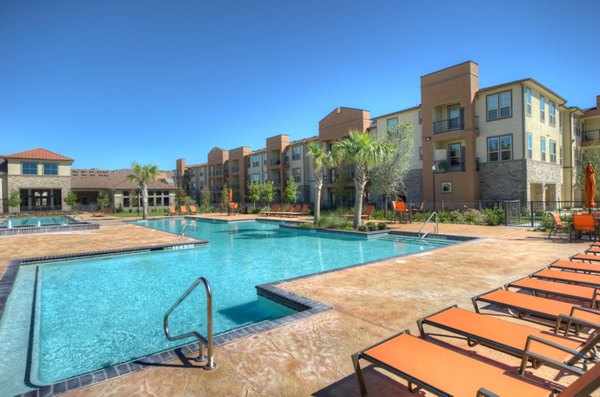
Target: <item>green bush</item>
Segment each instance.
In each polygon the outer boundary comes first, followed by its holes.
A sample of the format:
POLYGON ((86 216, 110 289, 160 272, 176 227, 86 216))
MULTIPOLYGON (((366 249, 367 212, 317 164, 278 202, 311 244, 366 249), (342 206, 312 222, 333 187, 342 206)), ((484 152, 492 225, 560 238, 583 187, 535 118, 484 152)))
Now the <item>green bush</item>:
POLYGON ((386 230, 387 228, 387 224, 383 222, 381 222, 377 224, 377 229, 380 230, 386 230))
POLYGON ((377 224, 374 222, 367 222, 365 225, 369 231, 373 231, 377 230, 377 224))
POLYGON ((542 216, 541 220, 541 224, 539 228, 540 229, 544 231, 548 231, 552 229, 554 227, 555 223, 553 217, 550 213, 546 213, 542 216))
POLYGON ((483 211, 484 218, 487 225, 494 226, 500 225, 505 223, 504 214, 504 210, 501 205, 496 204, 493 208, 485 208, 483 211))
POLYGON ((358 227, 358 231, 365 232, 367 232, 369 230, 366 224, 363 224, 358 227))

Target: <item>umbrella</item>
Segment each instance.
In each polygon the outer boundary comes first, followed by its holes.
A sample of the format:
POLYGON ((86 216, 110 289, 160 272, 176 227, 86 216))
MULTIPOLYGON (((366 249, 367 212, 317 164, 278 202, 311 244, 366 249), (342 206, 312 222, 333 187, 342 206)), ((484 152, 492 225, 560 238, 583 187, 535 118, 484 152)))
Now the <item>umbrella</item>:
POLYGON ((593 166, 591 162, 589 162, 585 170, 585 207, 589 208, 593 208, 596 206, 595 199, 596 184, 595 177, 595 171, 593 166))
POLYGON ((232 202, 232 199, 233 193, 231 188, 229 188, 229 202, 232 202))

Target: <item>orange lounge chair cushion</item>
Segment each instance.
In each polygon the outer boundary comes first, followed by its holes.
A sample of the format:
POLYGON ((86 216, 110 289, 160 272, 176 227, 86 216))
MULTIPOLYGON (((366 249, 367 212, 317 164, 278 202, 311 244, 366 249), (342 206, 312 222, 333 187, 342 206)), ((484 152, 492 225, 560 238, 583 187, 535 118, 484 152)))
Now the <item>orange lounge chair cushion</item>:
POLYGON ((569 315, 574 305, 567 303, 533 296, 504 290, 496 290, 489 293, 482 295, 481 298, 493 302, 516 308, 523 309, 524 312, 534 312, 543 313, 553 317, 557 317, 562 314, 569 315))
POLYGON ((483 362, 423 340, 408 334, 402 334, 386 342, 367 350, 363 354, 373 358, 415 378, 455 396, 476 396, 477 391, 482 387, 501 396, 550 396, 549 390, 525 378, 518 376, 513 368, 514 373, 509 372, 506 367, 502 368, 490 365, 483 362))
POLYGON ((580 297, 581 299, 592 300, 594 295, 594 288, 590 287, 575 285, 532 278, 526 278, 510 283, 511 287, 517 287, 530 290, 546 291, 550 293, 554 292, 558 294, 569 295, 575 297, 580 297))
POLYGON ((575 282, 575 283, 592 285, 596 286, 600 286, 600 275, 584 274, 583 273, 567 272, 547 269, 534 273, 534 277, 535 276, 570 282, 575 282))
POLYGON ((550 264, 550 268, 566 269, 571 270, 576 270, 590 272, 600 273, 600 264, 595 263, 591 263, 575 262, 565 260, 561 260, 550 264))

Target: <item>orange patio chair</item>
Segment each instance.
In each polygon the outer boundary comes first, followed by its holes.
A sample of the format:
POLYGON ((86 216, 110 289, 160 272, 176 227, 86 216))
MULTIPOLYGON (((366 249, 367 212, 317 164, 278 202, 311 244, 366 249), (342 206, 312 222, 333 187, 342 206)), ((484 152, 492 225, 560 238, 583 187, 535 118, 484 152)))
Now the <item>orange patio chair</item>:
POLYGON ((168 215, 171 216, 172 216, 176 215, 176 211, 175 207, 171 206, 170 206, 168 210, 168 215))
POLYGON ((587 274, 594 273, 600 273, 600 263, 592 263, 578 262, 563 260, 558 260, 547 266, 550 268, 568 271, 587 273, 587 274))
MULTIPOLYGON (((353 363, 362 396, 368 396, 359 360, 365 360, 407 381, 409 390, 413 391, 413 384, 437 395, 446 396, 510 396, 547 397, 553 394, 552 385, 542 384, 523 376, 519 376, 512 370, 507 370, 506 366, 493 365, 429 342, 411 335, 407 330, 352 356, 353 363)), ((600 386, 600 365, 596 365, 584 374, 580 369, 564 366, 567 371, 583 374, 557 396, 561 397, 586 395, 600 386)))
POLYGON ((397 201, 392 201, 397 219, 400 220, 401 218, 406 220, 410 223, 411 222, 409 212, 405 202, 401 200, 397 201))
POLYGON ((309 210, 308 204, 303 204, 301 208, 300 214, 303 216, 308 214, 309 210))
POLYGON ((554 224, 549 233, 548 238, 548 239, 552 236, 553 232, 555 237, 558 230, 563 231, 567 230, 564 225, 558 213, 552 211, 551 215, 553 218, 554 224))
POLYGON ((197 209, 195 205, 190 205, 189 208, 189 213, 193 215, 197 213, 197 209))
MULTIPOLYGON (((595 357, 594 347, 600 340, 600 330, 591 333, 585 338, 562 336, 553 332, 516 323, 462 309, 455 305, 421 319, 417 323, 421 336, 426 339, 425 325, 430 326, 460 335, 466 338, 469 345, 481 344, 520 358, 529 357, 535 367, 541 363, 561 370, 563 364, 572 366, 582 359, 586 361, 593 361, 595 357), (531 354, 530 348, 535 350, 535 359, 531 354), (557 367, 554 363, 559 363, 562 365, 557 367)), ((523 359, 520 370, 521 375, 525 370, 527 360, 523 359)))
POLYGON ((573 260, 579 260, 579 261, 592 263, 593 262, 600 262, 600 255, 591 254, 585 253, 581 253, 572 256, 568 259, 573 260))
POLYGON ((185 215, 188 213, 186 205, 181 205, 180 208, 180 214, 185 215))
POLYGON ((482 302, 506 308, 509 313, 514 316, 523 319, 536 322, 542 319, 555 323, 555 329, 558 329, 564 322, 568 330, 573 326, 577 334, 582 326, 596 328, 600 328, 600 312, 593 309, 569 303, 520 293, 499 288, 489 292, 473 297, 472 302, 476 312, 481 313, 477 302, 482 302))
POLYGON ((576 234, 581 233, 587 233, 590 237, 590 241, 593 235, 595 241, 597 236, 597 227, 596 223, 592 214, 573 214, 572 220, 570 228, 570 241, 572 241, 576 234))
POLYGON ((371 219, 370 218, 375 208, 375 206, 373 205, 368 205, 366 209, 362 215, 361 213, 361 218, 371 219))
POLYGON ((535 296, 543 295, 543 297, 557 296, 562 297, 589 302, 590 307, 594 307, 599 308, 599 299, 600 292, 597 287, 593 287, 569 284, 561 282, 555 282, 547 280, 529 277, 527 277, 511 282, 505 285, 506 290, 512 288, 522 291, 527 291, 531 293, 535 296))

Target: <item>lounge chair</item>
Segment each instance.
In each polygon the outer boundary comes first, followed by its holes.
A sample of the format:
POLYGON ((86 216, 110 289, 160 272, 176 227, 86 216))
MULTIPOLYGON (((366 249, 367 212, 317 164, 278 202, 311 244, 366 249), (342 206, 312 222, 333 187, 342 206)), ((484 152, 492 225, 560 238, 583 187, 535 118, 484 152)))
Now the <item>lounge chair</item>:
POLYGON ((590 241, 593 235, 595 242, 597 235, 597 226, 595 222, 594 218, 592 214, 573 214, 572 221, 570 227, 570 241, 572 241, 575 236, 575 234, 584 233, 584 232, 589 234, 590 241))
POLYGON ((185 205, 181 205, 180 208, 180 214, 185 215, 188 213, 187 208, 185 205))
POLYGON ((559 260, 550 264, 548 267, 551 268, 570 271, 588 273, 600 273, 600 263, 594 263, 576 262, 564 260, 559 260))
POLYGON ((265 211, 264 214, 265 215, 268 217, 271 215, 276 215, 280 213, 281 211, 281 204, 272 204, 271 208, 269 211, 265 211))
POLYGON ((476 312, 481 313, 477 302, 483 302, 498 306, 505 307, 510 314, 516 317, 536 322, 541 322, 537 319, 543 319, 551 322, 555 322, 555 327, 556 331, 564 322, 568 330, 573 326, 577 334, 582 326, 596 328, 600 328, 600 312, 589 308, 576 305, 570 303, 509 291, 499 288, 483 294, 473 297, 472 302, 476 312))
POLYGON ((399 221, 401 219, 405 220, 410 223, 411 221, 409 212, 405 202, 400 200, 401 201, 392 201, 392 203, 394 210, 395 214, 395 218, 399 221))
POLYGON ((168 210, 168 215, 171 216, 172 216, 176 215, 176 211, 175 207, 171 206, 170 206, 168 210))
POLYGON ((309 213, 309 208, 308 204, 303 204, 300 211, 300 215, 303 216, 308 215, 309 213))
POLYGON ((544 269, 531 274, 530 277, 534 277, 558 282, 562 282, 593 287, 600 288, 600 275, 590 274, 585 274, 573 272, 560 271, 549 269, 544 269))
MULTIPOLYGON (((368 396, 359 360, 363 359, 392 373, 406 380, 411 391, 415 385, 442 396, 526 396, 531 397, 542 396, 547 397, 553 394, 550 386, 541 384, 512 372, 504 367, 495 366, 413 336, 407 330, 352 356, 354 367, 362 396, 368 396)), ((595 365, 566 388, 558 396, 562 397, 586 395, 600 386, 600 365, 595 365)), ((565 366, 565 370, 576 373, 583 373, 576 368, 565 366)), ((536 358, 533 352, 531 358, 536 358)))
POLYGON ((527 277, 512 282, 505 285, 506 290, 512 288, 531 292, 535 296, 542 295, 546 297, 553 296, 563 297, 589 302, 590 307, 600 308, 598 299, 600 294, 600 290, 596 287, 583 286, 545 280, 536 278, 527 277))
POLYGON ((425 201, 422 201, 419 206, 420 207, 412 206, 411 207, 412 212, 417 212, 421 213, 425 211, 424 210, 425 201))
POLYGON ((600 255, 590 254, 584 253, 581 253, 574 255, 569 258, 571 260, 577 260, 591 262, 589 263, 596 262, 600 262, 600 255))
POLYGON ((375 208, 375 206, 373 205, 368 205, 366 209, 362 215, 361 213, 361 218, 371 219, 370 218, 375 208))
MULTIPOLYGON (((455 305, 419 320, 418 325, 422 337, 426 339, 425 325, 431 326, 441 329, 466 337, 469 346, 474 346, 478 343, 520 358, 528 356, 531 348, 545 359, 532 359, 532 364, 536 367, 542 363, 558 369, 555 365, 556 362, 572 366, 582 359, 586 361, 593 361, 596 356, 594 348, 600 340, 600 330, 596 330, 585 339, 558 335, 554 333, 525 325, 507 321, 497 318, 483 315, 459 308, 455 305)), ((521 364, 520 373, 524 372, 527 361, 523 360, 521 364)))
POLYGON ((191 205, 190 204, 189 209, 190 214, 195 215, 197 213, 197 209, 195 205, 191 205))
POLYGON ((569 230, 568 229, 567 227, 566 229, 558 213, 552 211, 551 215, 553 218, 554 224, 549 233, 548 238, 548 239, 552 236, 553 232, 555 237, 556 237, 556 233, 560 230, 561 231, 569 230))

